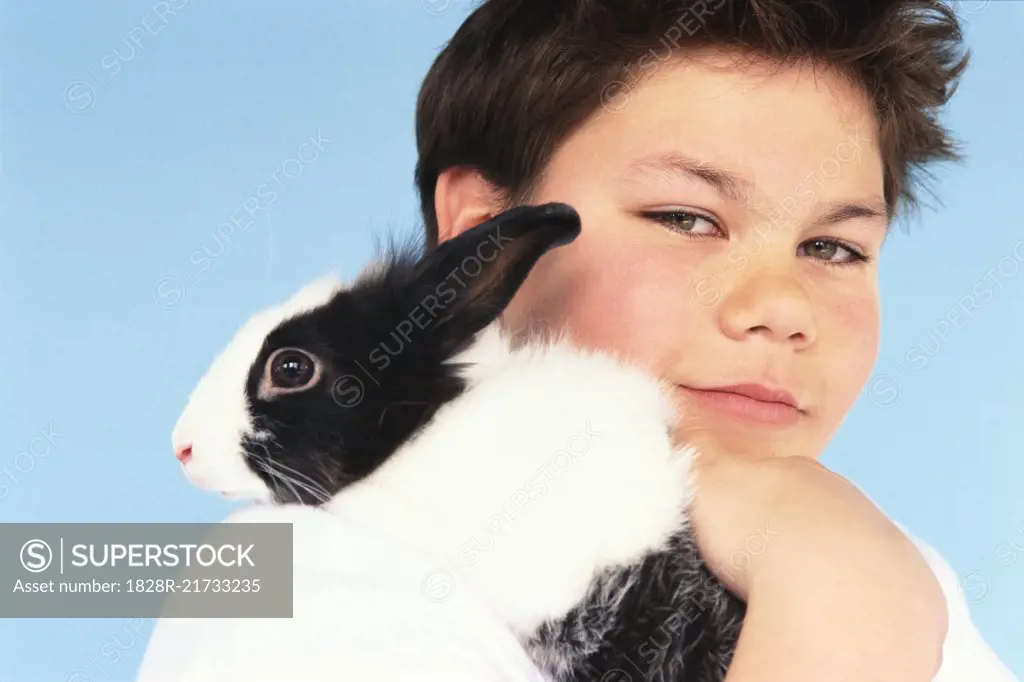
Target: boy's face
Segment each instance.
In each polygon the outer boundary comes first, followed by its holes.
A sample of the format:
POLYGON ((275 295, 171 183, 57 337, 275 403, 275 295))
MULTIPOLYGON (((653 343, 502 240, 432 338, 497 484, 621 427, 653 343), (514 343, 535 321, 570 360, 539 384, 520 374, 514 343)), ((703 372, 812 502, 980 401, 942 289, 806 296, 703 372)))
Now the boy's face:
MULTIPOLYGON (((675 434, 707 451, 760 456, 818 456, 862 389, 875 359, 879 328, 876 260, 887 231, 882 166, 875 140, 875 124, 866 99, 833 75, 808 69, 756 70, 750 65, 732 67, 724 54, 709 54, 685 64, 659 64, 648 81, 609 102, 565 142, 553 159, 531 203, 564 201, 579 210, 584 231, 575 242, 542 258, 503 317, 510 329, 567 329, 577 343, 616 352, 643 363, 674 385, 684 416, 675 434), (749 384, 790 394, 799 409, 726 392, 701 389, 749 384)), ((452 203, 439 212, 442 236, 477 222, 455 190, 452 203)))

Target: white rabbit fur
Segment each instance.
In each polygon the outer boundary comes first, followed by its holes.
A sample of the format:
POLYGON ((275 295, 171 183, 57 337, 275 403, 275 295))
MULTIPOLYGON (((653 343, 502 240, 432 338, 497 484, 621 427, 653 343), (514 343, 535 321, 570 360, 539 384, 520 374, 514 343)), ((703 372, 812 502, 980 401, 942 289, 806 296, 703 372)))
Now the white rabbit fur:
POLYGON ((633 564, 679 531, 690 496, 690 467, 694 450, 672 448, 669 437, 675 414, 669 396, 647 375, 606 355, 583 352, 564 342, 527 344, 512 351, 493 326, 483 333, 485 363, 477 368, 468 391, 438 411, 432 422, 369 477, 340 492, 326 507, 342 507, 384 527, 475 584, 503 619, 521 635, 534 631, 546 619, 561 616, 582 599, 598 569, 633 564))

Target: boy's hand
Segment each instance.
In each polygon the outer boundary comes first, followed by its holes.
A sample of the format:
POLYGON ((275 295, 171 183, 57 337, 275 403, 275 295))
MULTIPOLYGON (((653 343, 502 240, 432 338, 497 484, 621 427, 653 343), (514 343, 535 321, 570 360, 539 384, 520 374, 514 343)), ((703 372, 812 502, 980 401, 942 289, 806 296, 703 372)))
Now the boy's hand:
POLYGON ((754 460, 718 454, 698 460, 693 520, 698 543, 711 571, 732 591, 747 601, 748 609, 735 656, 726 678, 727 682, 889 682, 930 682, 939 669, 947 622, 945 598, 935 576, 912 542, 854 486, 812 460, 794 457, 754 460))

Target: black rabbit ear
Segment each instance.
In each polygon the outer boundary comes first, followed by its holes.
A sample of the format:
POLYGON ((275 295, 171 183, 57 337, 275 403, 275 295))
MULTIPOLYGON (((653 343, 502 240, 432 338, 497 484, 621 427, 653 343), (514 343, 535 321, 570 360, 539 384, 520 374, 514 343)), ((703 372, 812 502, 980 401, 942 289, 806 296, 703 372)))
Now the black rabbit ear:
POLYGON ((580 216, 571 206, 561 203, 550 203, 542 205, 516 207, 498 215, 437 246, 420 261, 414 280, 414 287, 419 295, 436 299, 441 310, 435 322, 439 332, 442 326, 450 333, 455 329, 461 337, 468 338, 495 320, 510 302, 540 257, 552 249, 572 242, 581 232, 580 216))

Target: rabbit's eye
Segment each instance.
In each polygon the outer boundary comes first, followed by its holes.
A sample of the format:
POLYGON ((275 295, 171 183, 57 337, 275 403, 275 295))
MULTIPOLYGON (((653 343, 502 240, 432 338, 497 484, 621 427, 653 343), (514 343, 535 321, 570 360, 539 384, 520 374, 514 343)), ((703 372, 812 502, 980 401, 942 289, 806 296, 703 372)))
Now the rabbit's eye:
POLYGON ((286 388, 294 388, 302 386, 309 382, 314 373, 314 363, 306 355, 294 351, 283 353, 276 358, 272 368, 272 375, 275 386, 286 388))
POLYGON ((266 372, 260 387, 261 396, 267 398, 283 393, 304 390, 316 383, 321 374, 320 364, 315 357, 306 352, 296 348, 284 348, 277 351, 268 359, 266 372))

